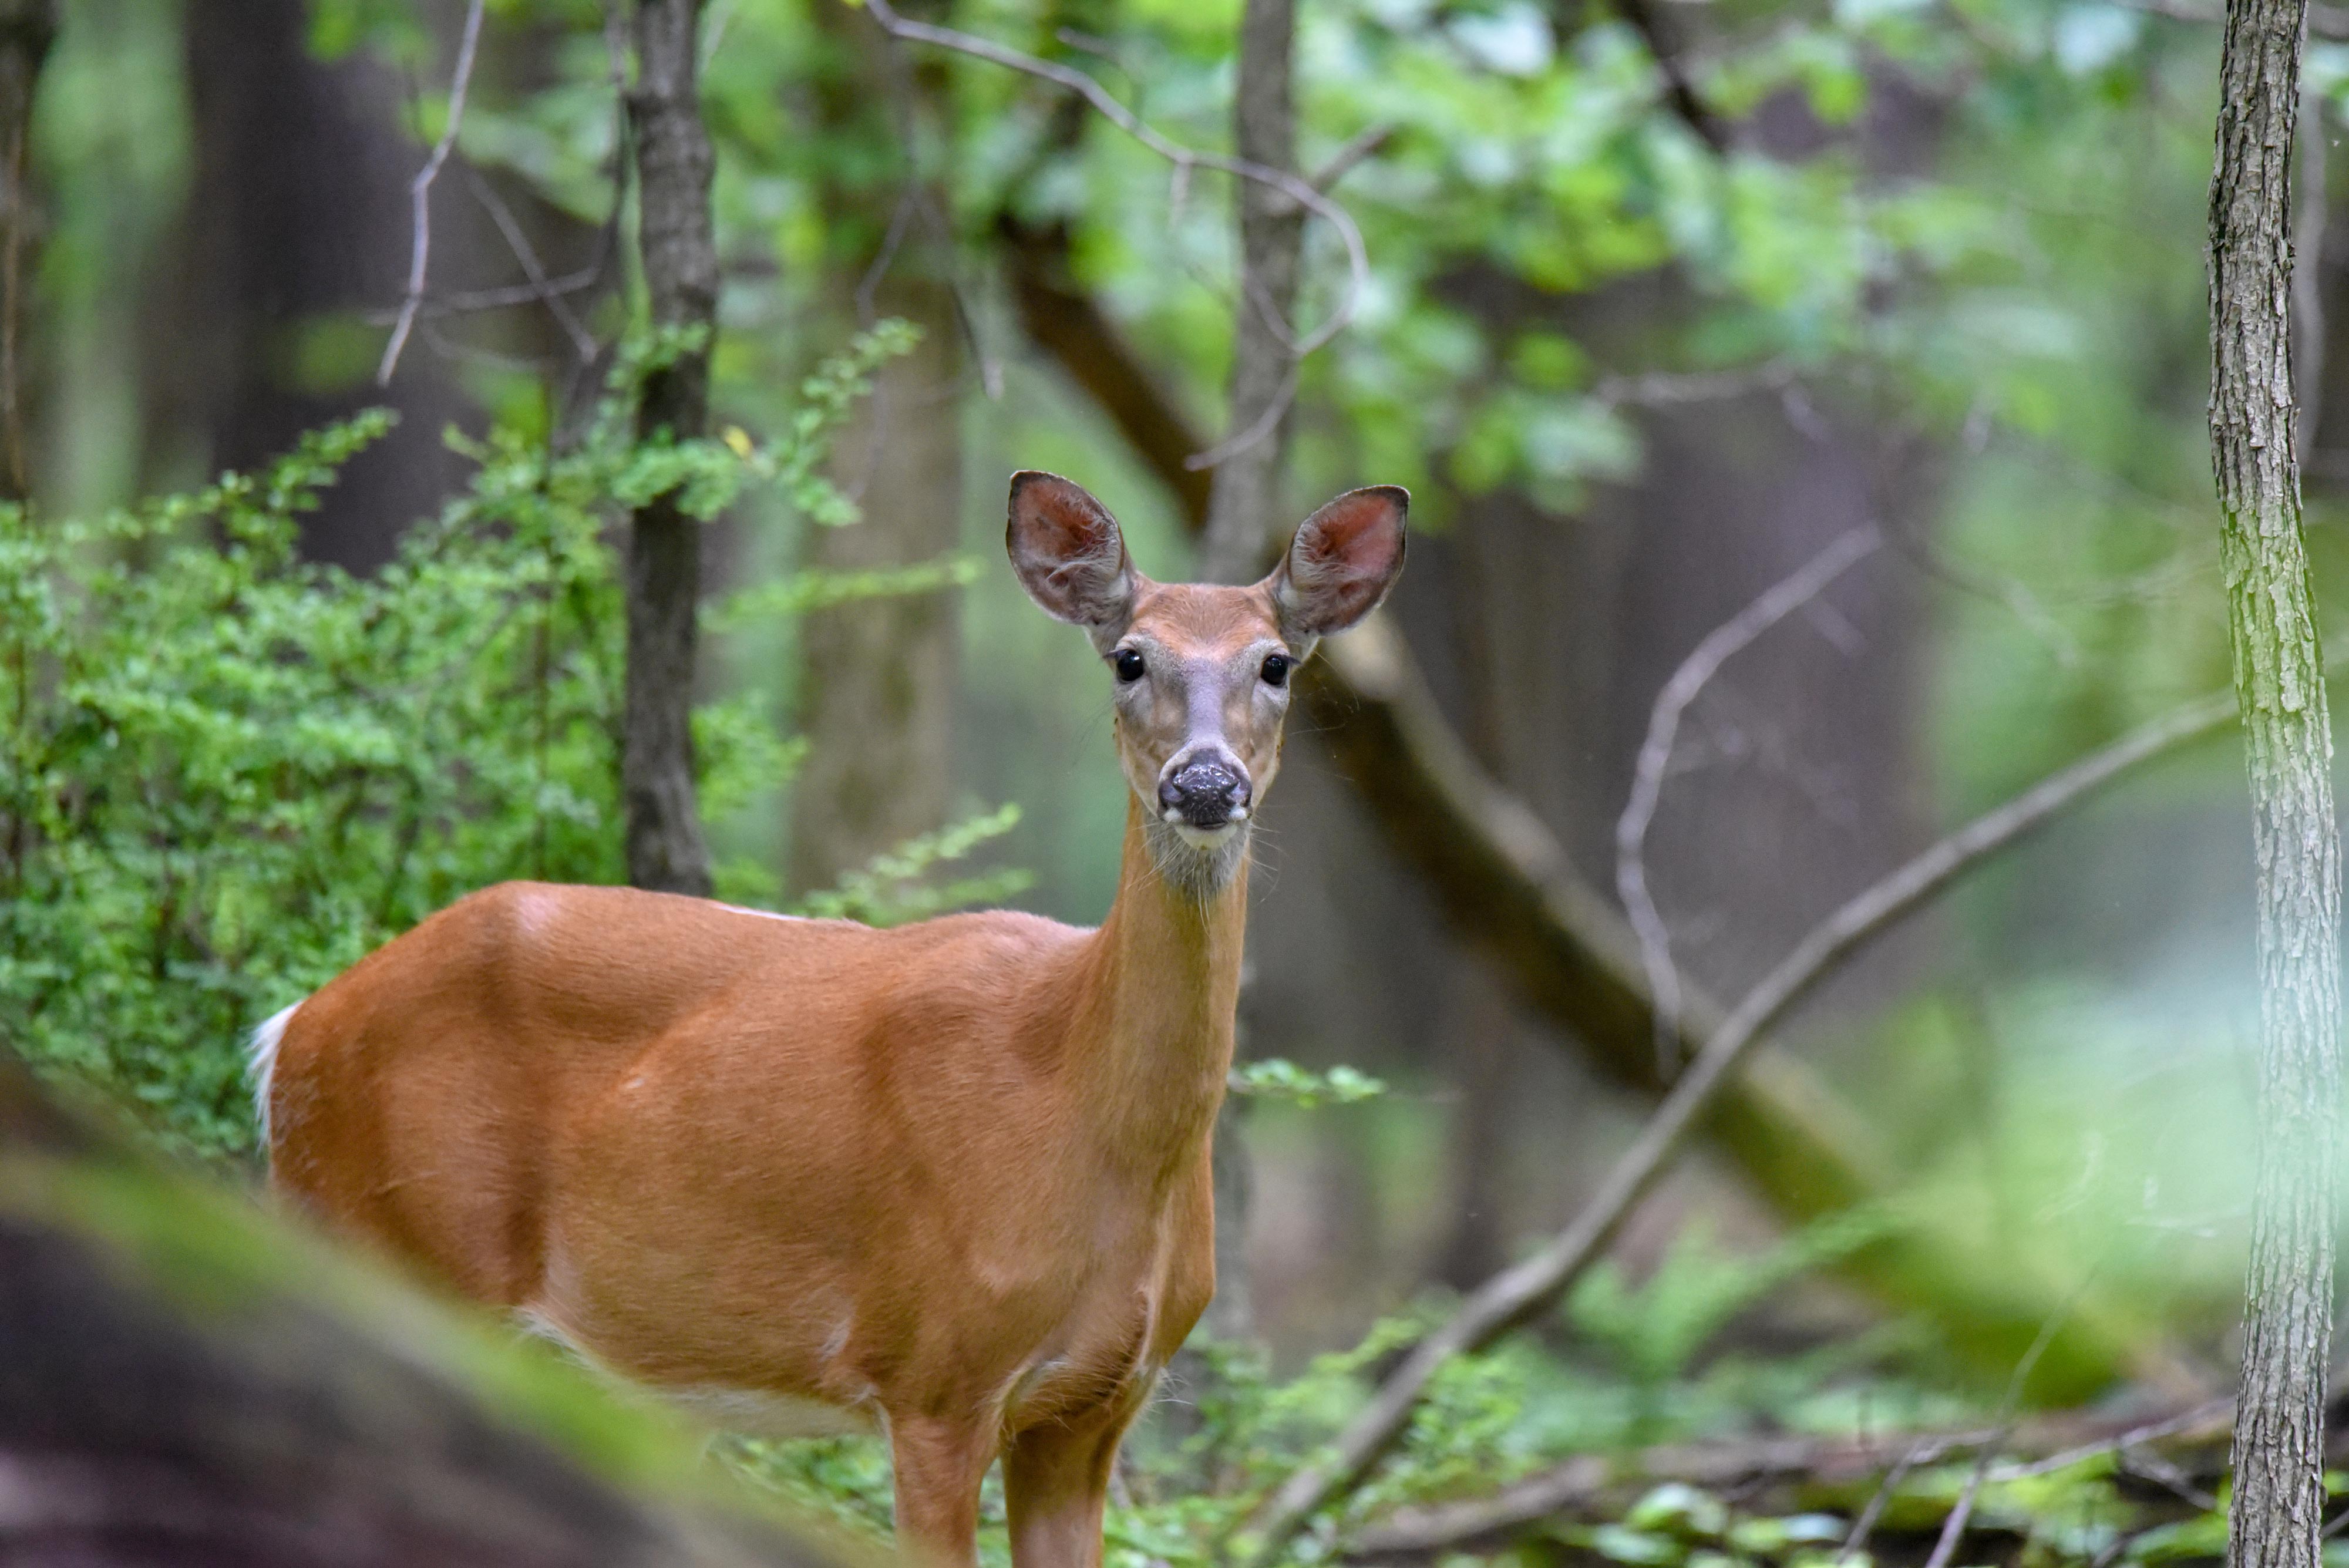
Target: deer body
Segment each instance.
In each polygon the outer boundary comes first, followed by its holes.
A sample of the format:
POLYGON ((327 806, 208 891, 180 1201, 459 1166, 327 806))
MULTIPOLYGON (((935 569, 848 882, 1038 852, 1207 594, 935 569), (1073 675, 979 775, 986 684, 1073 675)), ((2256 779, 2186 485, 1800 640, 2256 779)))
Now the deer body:
MULTIPOLYGON (((1115 1446, 1214 1290, 1209 1139, 1229 1068, 1245 918, 1247 809, 1277 769, 1282 692, 1267 659, 1303 658, 1324 625, 1283 605, 1282 584, 1314 566, 1296 560, 1255 588, 1159 587, 1132 572, 1108 515, 1068 482, 1023 474, 1013 485, 1011 554, 1040 603, 1086 626, 1118 673, 1120 754, 1133 787, 1116 903, 1092 931, 1010 911, 951 916, 895 929, 776 917, 672 895, 514 882, 472 895, 357 964, 264 1030, 263 1089, 275 1185, 480 1300, 516 1311, 618 1372, 734 1416, 763 1407, 812 1405, 885 1425, 894 1449, 900 1532, 936 1563, 972 1562, 979 1480, 1000 1454, 1019 1568, 1091 1568, 1115 1446)), ((1400 493, 1365 492, 1382 534, 1338 543, 1383 545, 1365 612, 1401 562, 1400 493)))

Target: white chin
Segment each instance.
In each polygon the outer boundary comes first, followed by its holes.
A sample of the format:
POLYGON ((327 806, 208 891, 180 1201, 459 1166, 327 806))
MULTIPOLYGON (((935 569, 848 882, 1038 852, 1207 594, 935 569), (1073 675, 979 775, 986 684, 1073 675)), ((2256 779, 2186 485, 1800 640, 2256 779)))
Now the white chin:
POLYGON ((1221 847, 1239 834, 1241 824, 1234 822, 1214 829, 1202 829, 1179 822, 1168 824, 1183 842, 1194 848, 1204 851, 1211 851, 1221 847))

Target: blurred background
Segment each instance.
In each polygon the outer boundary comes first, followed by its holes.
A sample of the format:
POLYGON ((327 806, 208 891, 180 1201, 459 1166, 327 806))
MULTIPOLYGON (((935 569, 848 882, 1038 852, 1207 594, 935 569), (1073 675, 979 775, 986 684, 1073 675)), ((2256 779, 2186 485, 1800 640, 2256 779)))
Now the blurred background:
MULTIPOLYGON (((1220 1324, 1292 1371, 1394 1314, 1473 1286, 1574 1215, 1670 1076, 1638 1003, 1651 992, 1619 894, 1619 827, 1664 685, 1712 633, 1830 549, 1850 561, 1701 682, 1658 763, 1644 884, 1693 1004, 1732 1004, 1818 919, 1953 826, 2230 679, 2207 440, 2203 256, 2219 30, 2188 0, 1316 0, 1296 14, 1294 161, 1360 224, 1370 268, 1357 296, 1333 226, 1302 223, 1297 320, 1352 319, 1302 363, 1277 447, 1278 533, 1356 484, 1412 487, 1411 562, 1381 632, 1418 671, 1439 749, 1508 809, 1463 850, 1413 809, 1408 769, 1363 736, 1386 710, 1343 683, 1300 708, 1257 837, 1244 1054, 1374 1076, 1381 1095, 1247 1095, 1226 1129, 1249 1174, 1230 1263, 1247 1311, 1220 1324), (1491 845, 1533 846, 1556 927, 1531 947, 1503 930, 1523 890, 1491 845), (1557 952, 1583 952, 1609 984, 1557 978, 1557 952)), ((1117 513, 1144 572, 1195 573, 1209 472, 1185 462, 1227 433, 1237 249, 1232 181, 1171 167, 1049 84, 952 54, 891 44, 863 10, 832 0, 709 0, 701 27, 721 281, 711 429, 746 452, 788 438, 816 366, 885 319, 920 329, 847 410, 821 469, 854 510, 820 516, 785 487, 746 485, 706 524, 703 812, 721 898, 893 918, 978 898, 1093 924, 1110 903, 1124 808, 1098 660, 1024 600, 1000 558, 1006 476, 1032 466, 1075 477, 1117 513)), ((1655 1281, 1769 1277, 1657 1376, 1694 1379, 1676 1421, 1994 1393, 2050 1314, 2073 1303, 2034 1386, 2049 1397, 2225 1386, 2241 1277, 2254 1024, 2250 845, 2240 749, 2220 730, 2091 796, 1853 956, 1764 1044, 1765 1064, 1618 1243, 1610 1270, 1551 1345, 1591 1429, 1679 1431, 1619 1387, 1655 1281)), ((512 452, 560 449, 589 419, 641 286, 625 243, 608 18, 585 0, 491 3, 452 157, 431 186, 428 305, 387 386, 375 378, 411 267, 411 181, 445 127, 465 5, 448 0, 66 0, 32 109, 21 421, 34 516, 91 519, 270 462, 310 431, 381 406, 399 418, 293 518, 298 560, 372 582, 512 452)), ((587 715, 568 793, 460 757, 376 757, 474 790, 448 844, 378 899, 248 869, 358 763, 270 763, 175 838, 165 789, 130 838, 43 873, 88 929, 18 910, 0 977, 1 1023, 54 1075, 125 1091, 181 1148, 249 1171, 234 1060, 243 1031, 440 903, 506 875, 617 878, 609 727, 587 715)), ((1178 142, 1230 147, 1238 0, 910 0, 905 8, 1083 72, 1178 142)), ((2349 26, 2320 6, 2306 59, 2295 297, 2312 549, 2328 616, 2343 602, 2342 482, 2349 481, 2349 235, 2333 237, 2349 26)), ((168 528, 76 548, 134 579, 168 556, 168 528)), ((544 677, 545 647, 489 622, 484 656, 544 677)), ((240 745, 302 722, 256 696, 240 745)), ((498 709, 448 719, 485 745, 498 709)))

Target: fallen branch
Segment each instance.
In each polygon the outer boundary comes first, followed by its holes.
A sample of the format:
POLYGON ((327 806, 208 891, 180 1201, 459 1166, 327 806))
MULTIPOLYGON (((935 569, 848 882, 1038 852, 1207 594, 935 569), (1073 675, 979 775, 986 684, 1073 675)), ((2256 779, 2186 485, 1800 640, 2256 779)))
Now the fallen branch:
POLYGON ((1979 1450, 2043 1457, 1991 1466, 1986 1478, 1995 1483, 2066 1468, 2159 1441, 2190 1449, 2223 1440, 2231 1418, 2231 1401, 2221 1398, 2152 1422, 2062 1416, 2016 1425, 2002 1443, 1997 1427, 1937 1432, 1881 1434, 1865 1438, 1785 1436, 1661 1446, 1625 1456, 1579 1455, 1481 1500, 1404 1508, 1344 1539, 1337 1554, 1345 1559, 1382 1559, 1495 1548, 1528 1526, 1566 1516, 1612 1517, 1652 1486, 1671 1481, 1722 1492, 1795 1480, 1822 1490, 1857 1487, 1875 1478, 1979 1450))
POLYGON ((1538 1253, 1495 1277, 1469 1297, 1454 1317, 1416 1345, 1319 1462, 1305 1465, 1282 1486, 1237 1539, 1244 1557, 1259 1559, 1283 1547, 1310 1518, 1361 1483, 1406 1431, 1411 1416, 1436 1375, 1451 1359, 1483 1349, 1553 1306, 1604 1251, 1755 1043, 1844 959, 1979 864, 2130 769, 2225 724, 2235 713, 2231 693, 2204 698, 2079 761, 1940 840, 1847 902, 1814 929, 1754 987, 1715 1031, 1579 1215, 1538 1253))

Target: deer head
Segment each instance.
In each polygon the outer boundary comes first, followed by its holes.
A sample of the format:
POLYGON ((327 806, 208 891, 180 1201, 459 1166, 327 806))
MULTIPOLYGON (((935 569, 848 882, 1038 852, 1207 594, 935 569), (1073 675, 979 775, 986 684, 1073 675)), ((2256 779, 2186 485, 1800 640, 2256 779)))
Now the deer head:
POLYGON ((1205 896, 1222 890, 1241 861, 1252 816, 1278 771, 1292 672, 1310 656, 1320 637, 1350 628, 1376 607, 1401 574, 1408 493, 1393 485, 1354 490, 1330 502, 1304 521, 1271 575, 1249 587, 1155 583, 1133 568, 1116 520, 1084 488, 1056 475, 1029 470, 1012 476, 1006 546, 1024 589, 1048 614, 1085 628, 1112 676, 1120 764, 1139 802, 1154 856, 1168 880, 1205 896))

